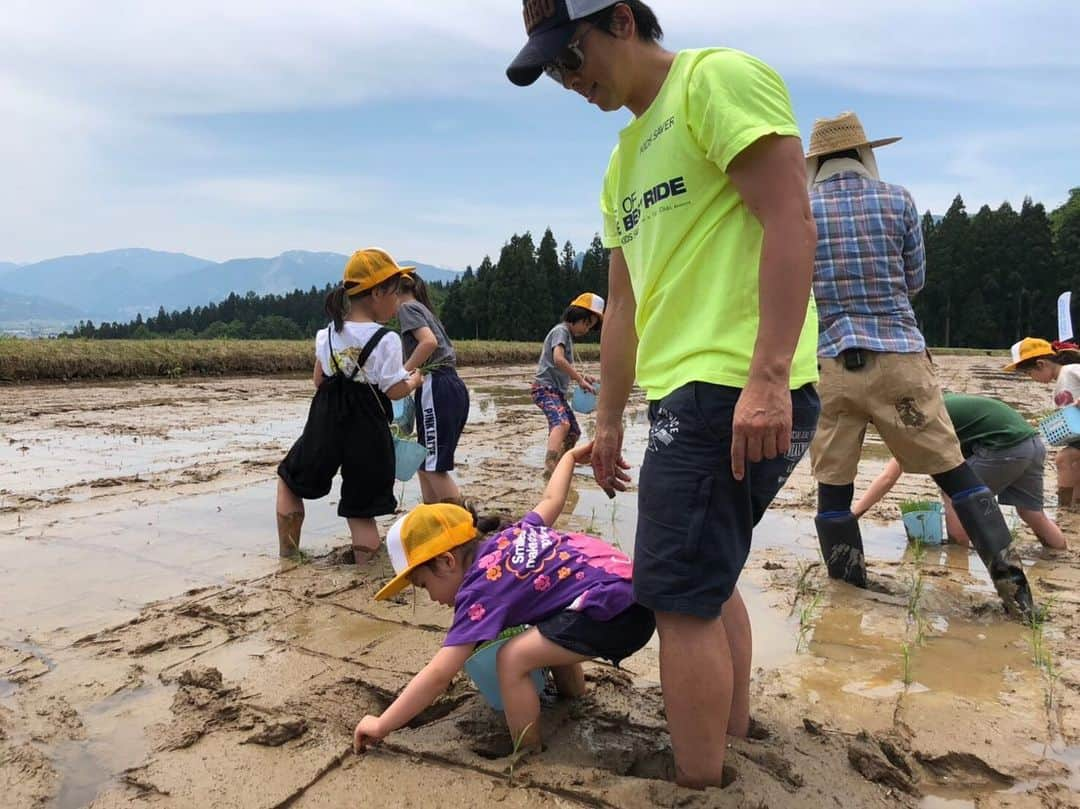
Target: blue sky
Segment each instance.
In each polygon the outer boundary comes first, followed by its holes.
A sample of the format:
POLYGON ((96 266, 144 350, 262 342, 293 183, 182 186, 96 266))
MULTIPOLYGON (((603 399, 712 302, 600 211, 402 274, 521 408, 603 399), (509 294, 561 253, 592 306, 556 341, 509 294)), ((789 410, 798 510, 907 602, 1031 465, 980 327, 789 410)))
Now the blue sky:
MULTIPOLYGON (((275 255, 287 249, 349 251, 371 244, 426 262, 460 269, 498 251, 510 233, 552 227, 557 238, 583 249, 599 226, 596 199, 608 153, 628 113, 604 114, 545 79, 525 90, 511 86, 502 72, 523 40, 519 0, 474 0, 451 7, 431 2, 345 0, 189 0, 182 4, 8 0, 0 28, 0 107, 8 113, 0 137, 0 260, 22 261, 129 246, 186 252, 211 259, 275 255)), ((877 152, 883 178, 907 185, 920 207, 942 213, 958 192, 971 209, 1030 196, 1053 208, 1080 182, 1080 4, 1073 0, 912 0, 885 8, 857 0, 747 3, 654 0, 670 49, 722 44, 747 50, 776 66, 788 82, 805 138, 815 118, 853 108, 874 138, 901 134, 905 140, 877 152)))

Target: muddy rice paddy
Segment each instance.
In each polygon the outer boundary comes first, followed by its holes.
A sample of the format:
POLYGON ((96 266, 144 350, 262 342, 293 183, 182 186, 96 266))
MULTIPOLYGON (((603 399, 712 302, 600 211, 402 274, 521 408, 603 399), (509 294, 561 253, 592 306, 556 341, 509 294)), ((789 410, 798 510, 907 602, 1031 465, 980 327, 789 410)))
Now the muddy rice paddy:
MULTIPOLYGON (((671 762, 660 697, 655 642, 618 669, 589 664, 590 694, 578 701, 545 702, 546 750, 510 766, 511 745, 501 720, 463 678, 417 721, 362 758, 351 754, 351 731, 362 714, 381 711, 440 645, 449 612, 410 592, 387 604, 371 600, 391 569, 385 556, 359 572, 343 558, 348 535, 331 498, 310 504, 302 544, 312 557, 303 564, 278 562, 273 513, 274 467, 302 426, 311 392, 307 379, 242 378, 226 380, 3 387, 0 418, 0 807, 38 808, 201 807, 481 806, 700 807, 1080 807, 1080 521, 1066 528, 1074 549, 1051 555, 1019 526, 1020 549, 1040 601, 1050 604, 1050 619, 1037 631, 1006 620, 979 561, 953 544, 913 554, 899 521, 900 501, 933 492, 929 479, 908 475, 864 523, 872 590, 861 592, 823 577, 813 531, 814 486, 804 461, 759 529, 742 585, 755 624, 754 738, 730 743, 735 782, 725 790, 685 791, 670 783, 671 762)), ((528 398, 529 367, 468 368, 473 404, 457 473, 468 496, 518 516, 534 503, 542 487, 544 420, 528 398)), ((999 374, 996 358, 946 357, 939 360, 944 383, 953 390, 995 394, 1032 416, 1048 408, 1048 389, 999 374)), ((582 470, 562 520, 632 549, 637 500, 632 493, 609 502, 582 470)), ((645 444, 644 401, 633 405, 627 455, 637 471, 645 444)), ((871 435, 860 470, 863 486, 881 469, 887 455, 871 435)), ((419 500, 415 480, 398 492, 404 508, 419 500)), ((1052 502, 1055 486, 1050 462, 1046 490, 1052 502)))

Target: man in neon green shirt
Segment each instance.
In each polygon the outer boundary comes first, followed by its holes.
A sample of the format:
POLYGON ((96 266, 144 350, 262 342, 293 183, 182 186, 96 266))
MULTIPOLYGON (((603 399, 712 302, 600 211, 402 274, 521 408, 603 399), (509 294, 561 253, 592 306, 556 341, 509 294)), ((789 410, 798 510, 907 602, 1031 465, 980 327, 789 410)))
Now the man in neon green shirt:
POLYGON ((655 611, 661 646, 661 677, 679 784, 695 787, 721 785, 727 734, 745 736, 749 728, 750 622, 735 584, 748 556, 753 528, 808 447, 820 408, 815 391, 817 324, 810 296, 816 230, 809 210, 802 148, 786 88, 776 72, 746 54, 724 48, 669 53, 657 44, 662 33, 653 11, 640 0, 524 0, 528 42, 506 73, 516 85, 530 84, 544 72, 607 112, 627 107, 636 117, 622 132, 603 183, 604 243, 612 250, 601 352, 601 389, 593 464, 598 483, 612 496, 629 480, 621 454, 623 412, 635 376, 650 400, 651 437, 639 481, 639 514, 634 563, 635 598, 655 611))

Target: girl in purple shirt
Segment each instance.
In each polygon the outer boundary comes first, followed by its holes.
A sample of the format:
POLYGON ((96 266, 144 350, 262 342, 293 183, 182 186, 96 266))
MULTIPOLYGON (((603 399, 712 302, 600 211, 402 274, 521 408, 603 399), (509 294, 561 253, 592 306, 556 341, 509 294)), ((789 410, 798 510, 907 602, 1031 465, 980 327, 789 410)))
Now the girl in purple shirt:
POLYGON ((357 753, 413 719, 447 689, 478 644, 495 639, 503 629, 526 623, 532 627, 504 643, 497 656, 497 671, 509 732, 520 747, 540 747, 539 699, 529 674, 538 668, 550 668, 560 696, 581 696, 585 686, 581 662, 594 658, 605 658, 616 664, 646 644, 654 632, 653 613, 633 601, 630 558, 601 540, 584 534, 560 532, 550 527, 562 511, 576 464, 590 464, 592 443, 568 451, 559 463, 536 507, 519 522, 483 537, 473 514, 453 504, 420 505, 396 522, 387 535, 387 548, 397 576, 376 595, 377 600, 392 597, 409 584, 425 589, 432 600, 454 608, 454 619, 442 648, 381 716, 365 716, 356 727, 354 742, 357 753))

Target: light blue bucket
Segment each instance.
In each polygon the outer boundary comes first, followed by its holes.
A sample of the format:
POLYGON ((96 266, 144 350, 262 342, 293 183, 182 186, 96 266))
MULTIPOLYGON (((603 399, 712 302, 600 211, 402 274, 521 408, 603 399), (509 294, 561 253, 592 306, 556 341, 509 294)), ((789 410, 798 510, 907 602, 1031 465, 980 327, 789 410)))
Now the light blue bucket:
POLYGON ((933 503, 931 509, 907 512, 902 515, 903 522, 909 541, 918 541, 924 544, 941 545, 944 540, 943 522, 944 512, 944 506, 940 503, 933 503))
POLYGON ((572 406, 575 411, 582 414, 592 413, 596 407, 598 394, 600 389, 599 381, 592 384, 597 394, 589 393, 579 386, 575 389, 572 399, 572 406))
MULTIPOLYGON (((503 706, 496 665, 498 650, 506 641, 530 628, 524 625, 505 629, 495 640, 482 645, 466 660, 465 670, 487 703, 496 710, 503 710, 503 706)), ((545 669, 536 669, 530 675, 538 694, 543 692, 545 684, 545 669)))
POLYGON ((406 397, 393 401, 393 422, 404 435, 412 435, 415 429, 415 402, 412 396, 406 397))
POLYGON ((406 481, 411 479, 426 459, 428 451, 425 447, 414 441, 394 437, 395 467, 395 476, 398 481, 406 481))

